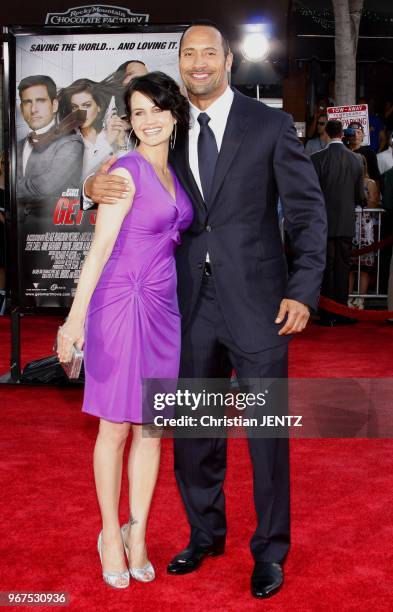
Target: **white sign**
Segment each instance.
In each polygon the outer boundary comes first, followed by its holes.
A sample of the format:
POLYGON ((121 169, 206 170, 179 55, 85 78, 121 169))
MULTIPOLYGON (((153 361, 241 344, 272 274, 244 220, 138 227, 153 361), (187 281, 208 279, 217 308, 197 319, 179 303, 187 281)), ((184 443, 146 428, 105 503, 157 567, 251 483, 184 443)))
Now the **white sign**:
POLYGON ((127 8, 110 5, 89 5, 73 7, 62 13, 47 13, 45 25, 67 26, 96 25, 104 25, 108 26, 115 25, 128 25, 143 24, 149 22, 149 15, 145 14, 133 13, 127 8))
POLYGON ((344 131, 351 122, 359 122, 363 127, 364 136, 362 145, 370 145, 369 129, 368 104, 358 104, 360 105, 343 106, 331 107, 327 108, 328 120, 338 120, 342 122, 344 131))

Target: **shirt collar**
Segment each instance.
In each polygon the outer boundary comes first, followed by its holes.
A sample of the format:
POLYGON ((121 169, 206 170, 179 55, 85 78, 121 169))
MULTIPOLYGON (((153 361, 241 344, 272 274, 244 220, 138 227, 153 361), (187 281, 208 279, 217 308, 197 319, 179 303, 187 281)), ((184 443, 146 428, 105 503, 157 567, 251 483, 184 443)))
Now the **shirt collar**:
POLYGON ((205 111, 202 111, 190 102, 190 108, 192 117, 195 121, 201 112, 206 112, 212 120, 222 117, 224 114, 228 114, 234 98, 234 93, 232 89, 228 86, 222 95, 215 100, 205 111))
POLYGON ((49 131, 55 124, 55 119, 51 119, 53 120, 47 125, 39 129, 35 130, 32 130, 37 134, 43 134, 49 131))
POLYGON ((330 146, 332 144, 340 144, 344 145, 343 141, 340 139, 333 139, 327 143, 327 146, 330 146))

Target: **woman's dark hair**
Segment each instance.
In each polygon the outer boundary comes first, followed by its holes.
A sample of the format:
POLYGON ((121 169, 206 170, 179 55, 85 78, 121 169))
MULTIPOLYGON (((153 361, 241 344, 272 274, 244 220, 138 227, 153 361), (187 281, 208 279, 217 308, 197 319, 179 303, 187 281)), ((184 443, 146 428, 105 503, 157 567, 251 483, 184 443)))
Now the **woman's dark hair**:
POLYGON ((113 74, 114 78, 115 81, 121 84, 124 79, 126 75, 126 71, 127 67, 130 63, 137 63, 142 65, 146 68, 146 64, 142 61, 137 59, 132 59, 122 63, 116 70, 113 74))
POLYGON ((103 127, 103 122, 107 106, 109 101, 106 96, 101 93, 99 87, 99 83, 86 78, 82 78, 75 81, 69 86, 61 89, 58 95, 59 107, 59 120, 63 119, 72 112, 72 105, 71 100, 73 95, 84 92, 89 93, 95 102, 100 108, 96 118, 92 125, 97 131, 101 131, 103 127))
POLYGON ((124 95, 124 99, 128 116, 131 117, 131 97, 134 92, 140 92, 154 102, 154 104, 162 110, 169 110, 177 121, 178 131, 183 133, 188 131, 190 123, 190 113, 188 100, 181 94, 179 86, 171 77, 160 71, 155 71, 143 76, 137 77, 132 80, 127 87, 124 95))

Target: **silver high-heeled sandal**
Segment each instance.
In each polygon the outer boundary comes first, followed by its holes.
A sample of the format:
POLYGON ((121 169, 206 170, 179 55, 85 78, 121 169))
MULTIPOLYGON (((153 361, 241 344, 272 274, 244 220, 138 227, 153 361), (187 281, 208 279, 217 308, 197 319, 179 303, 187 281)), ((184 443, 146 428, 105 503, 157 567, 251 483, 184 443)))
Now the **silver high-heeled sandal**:
MULTIPOLYGON (((149 560, 148 560, 144 567, 140 568, 135 568, 129 567, 129 572, 132 577, 137 580, 143 582, 149 582, 155 580, 155 571, 153 566, 149 560)), ((126 541, 126 535, 127 529, 138 522, 130 516, 129 522, 125 524, 121 527, 121 532, 124 546, 127 558, 130 564, 130 551, 126 541)))
MULTIPOLYGON (((103 570, 102 572, 103 578, 105 583, 114 588, 122 589, 129 587, 129 582, 130 577, 128 569, 122 572, 107 572, 103 570)), ((102 536, 103 532, 101 531, 98 537, 97 545, 97 549, 100 557, 101 564, 102 566, 102 536)), ((123 545, 124 543, 124 539, 122 534, 123 545)))

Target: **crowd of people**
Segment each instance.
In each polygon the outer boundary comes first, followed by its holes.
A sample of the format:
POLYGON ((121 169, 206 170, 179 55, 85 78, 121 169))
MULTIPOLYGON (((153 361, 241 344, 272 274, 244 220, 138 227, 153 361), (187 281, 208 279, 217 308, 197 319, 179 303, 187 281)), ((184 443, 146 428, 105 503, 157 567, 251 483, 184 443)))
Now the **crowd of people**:
MULTIPOLYGON (((322 293, 337 302, 355 308, 364 309, 369 288, 373 286, 381 294, 385 288, 388 293, 388 310, 393 310, 393 288, 391 246, 387 246, 378 254, 372 250, 354 257, 351 251, 370 247, 377 241, 377 237, 384 238, 393 234, 393 199, 390 185, 393 179, 393 133, 390 129, 393 115, 390 105, 386 105, 385 122, 371 112, 369 116, 370 144, 364 144, 364 129, 361 122, 353 121, 344 130, 341 122, 330 120, 321 101, 310 125, 309 138, 305 145, 305 151, 310 155, 319 176, 328 212, 329 232, 327 264, 322 293), (354 164, 355 157, 351 157, 348 152, 355 154, 358 164, 354 164), (338 143, 344 147, 333 146, 338 143)), ((321 311, 321 322, 329 325, 356 322, 354 318, 327 314, 321 311)), ((365 99, 358 102, 365 103, 365 99)))

